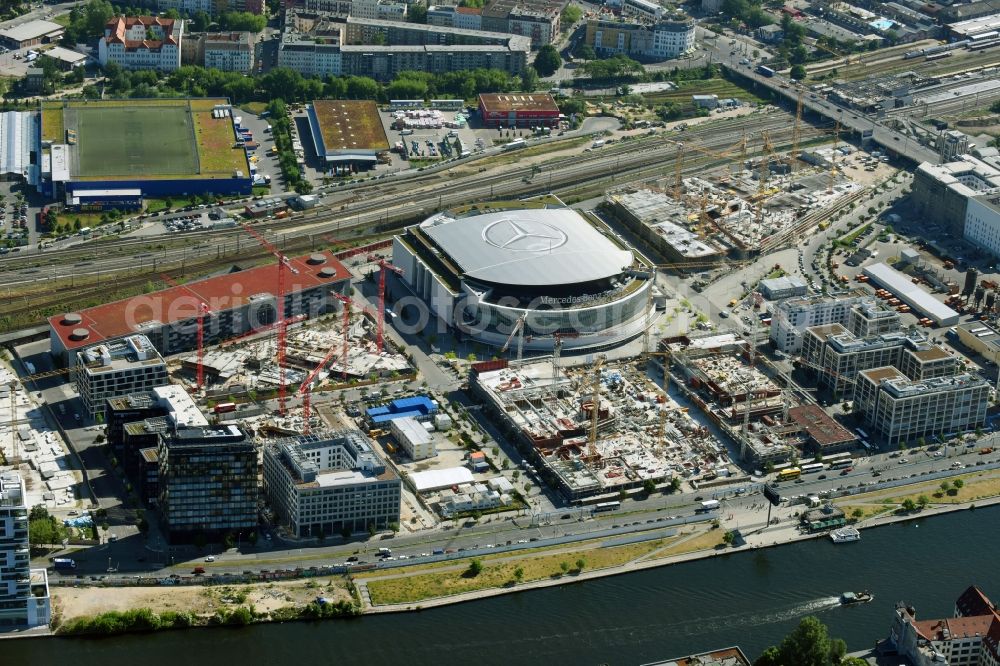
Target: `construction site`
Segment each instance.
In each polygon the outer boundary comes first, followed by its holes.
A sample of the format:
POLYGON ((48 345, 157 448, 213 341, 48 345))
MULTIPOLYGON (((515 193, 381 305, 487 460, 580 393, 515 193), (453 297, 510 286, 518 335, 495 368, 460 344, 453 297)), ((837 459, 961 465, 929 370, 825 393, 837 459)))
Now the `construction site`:
POLYGON ((744 462, 755 465, 782 462, 798 455, 805 443, 801 427, 790 424, 789 411, 801 405, 793 390, 782 387, 749 359, 756 358, 756 351, 748 350, 746 343, 734 341, 730 336, 708 336, 700 339, 682 336, 661 341, 658 348, 668 356, 683 383, 678 387, 707 417, 740 447, 734 454, 744 462))
MULTIPOLYGON (((819 222, 830 209, 844 204, 863 190, 863 185, 847 175, 839 160, 853 149, 833 143, 829 159, 819 163, 805 159, 813 152, 800 150, 798 137, 794 139, 791 154, 802 159, 777 154, 765 131, 759 154, 750 155, 747 137, 726 151, 718 152, 679 143, 673 175, 627 185, 608 192, 599 212, 625 225, 668 261, 681 264, 712 264, 722 260, 751 258, 778 248, 819 222), (683 177, 684 153, 690 149, 717 157, 721 164, 694 177, 683 177)), ((839 136, 839 127, 832 133, 839 136)))
POLYGON ((500 368, 474 371, 471 385, 498 426, 531 458, 569 501, 595 501, 644 487, 648 481, 658 484, 677 478, 699 482, 739 473, 731 464, 724 445, 647 375, 647 358, 612 364, 599 357, 594 364, 565 368, 548 360, 514 365, 499 362, 500 368))

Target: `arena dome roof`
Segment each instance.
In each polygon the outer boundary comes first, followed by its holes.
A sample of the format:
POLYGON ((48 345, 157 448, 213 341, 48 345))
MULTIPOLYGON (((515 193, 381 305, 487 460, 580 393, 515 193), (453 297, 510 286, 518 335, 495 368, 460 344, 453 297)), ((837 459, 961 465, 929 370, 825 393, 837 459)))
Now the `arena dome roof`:
POLYGON ((548 286, 590 282, 610 278, 621 273, 633 263, 632 252, 622 249, 601 233, 573 209, 513 209, 459 218, 454 218, 444 214, 434 216, 420 225, 423 232, 430 237, 467 278, 483 282, 516 286, 548 286))

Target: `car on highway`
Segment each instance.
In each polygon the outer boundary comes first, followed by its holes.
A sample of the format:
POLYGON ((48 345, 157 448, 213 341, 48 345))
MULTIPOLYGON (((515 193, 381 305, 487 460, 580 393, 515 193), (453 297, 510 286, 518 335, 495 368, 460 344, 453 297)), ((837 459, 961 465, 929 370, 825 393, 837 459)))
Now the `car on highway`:
POLYGON ((206 556, 204 559, 205 562, 210 562, 208 563, 215 562, 215 557, 210 555, 211 556, 206 556))
POLYGON ((908 460, 906 457, 902 457, 896 462, 899 464, 904 464, 908 462, 908 460))

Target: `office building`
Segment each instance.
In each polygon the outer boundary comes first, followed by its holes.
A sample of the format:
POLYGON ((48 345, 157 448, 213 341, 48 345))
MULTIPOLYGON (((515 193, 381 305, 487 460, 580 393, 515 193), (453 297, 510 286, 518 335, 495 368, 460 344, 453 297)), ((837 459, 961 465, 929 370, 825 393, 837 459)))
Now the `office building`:
POLYGON ((804 334, 807 328, 828 324, 835 324, 847 325, 852 307, 859 304, 876 302, 871 296, 848 295, 839 296, 815 296, 795 297, 776 303, 772 311, 772 321, 770 333, 770 339, 778 350, 791 354, 798 354, 802 348, 804 334))
POLYGON ((8 628, 47 625, 51 618, 51 609, 46 569, 31 570, 30 566, 29 521, 25 484, 18 472, 12 470, 0 471, 0 627, 8 628))
POLYGON ((147 337, 141 335, 134 335, 121 339, 113 340, 89 347, 76 353, 77 360, 73 372, 76 387, 87 414, 92 418, 104 418, 107 399, 152 389, 169 383, 165 362, 147 337))
POLYGON ((939 346, 929 343, 924 335, 916 331, 894 331, 858 339, 842 325, 836 323, 808 328, 805 332, 801 356, 818 374, 819 383, 830 388, 833 392, 844 397, 850 397, 854 392, 857 374, 864 370, 888 366, 897 366, 909 379, 920 380, 953 375, 958 371, 957 359, 939 346))
POLYGON ((916 170, 911 191, 911 197, 917 217, 927 222, 943 225, 951 236, 965 236, 965 230, 969 200, 978 196, 1000 193, 1000 170, 981 160, 968 154, 955 161, 941 164, 923 163, 916 170))
POLYGON ((621 0, 620 3, 622 16, 653 22, 663 17, 665 11, 662 5, 652 0, 621 0))
POLYGON ((167 436, 160 436, 157 453, 158 461, 159 502, 164 528, 171 543, 179 543, 220 540, 229 535, 246 537, 257 526, 258 476, 258 456, 255 445, 245 432, 236 425, 179 427, 167 436))
MULTIPOLYGON (((49 318, 51 348, 53 356, 67 365, 78 350, 98 343, 127 338, 138 333, 146 336, 161 354, 166 355, 197 349, 197 325, 201 304, 208 305, 208 312, 204 317, 204 341, 207 346, 275 323, 277 312, 278 265, 273 262, 261 266, 225 273, 190 283, 49 318)), ((349 287, 349 271, 331 252, 318 252, 309 255, 288 258, 292 271, 288 274, 284 302, 285 318, 301 315, 313 317, 339 306, 331 294, 335 292, 343 294, 349 287)))
POLYGON ((893 332, 901 329, 901 321, 899 315, 896 311, 882 307, 874 300, 865 300, 854 305, 850 308, 846 327, 855 337, 862 338, 893 332))
POLYGON ((854 399, 854 410, 881 440, 891 447, 903 442, 914 444, 921 438, 929 439, 934 436, 949 437, 984 426, 990 385, 983 378, 970 374, 961 374, 924 380, 912 380, 895 367, 882 367, 859 372, 854 399))
POLYGON ((675 58, 694 49, 695 43, 695 22, 690 18, 683 15, 659 20, 653 24, 630 22, 620 20, 596 19, 588 21, 585 39, 585 43, 591 46, 599 55, 608 56, 622 54, 639 60, 656 61, 675 58))
POLYGON ((436 449, 433 439, 428 431, 421 422, 412 417, 397 418, 390 421, 390 431, 395 441, 408 457, 415 461, 433 457, 437 455, 436 449))
POLYGON ((372 529, 386 529, 399 521, 401 494, 401 480, 377 455, 370 440, 362 432, 355 430, 341 430, 286 439, 265 446, 263 454, 264 493, 270 506, 280 521, 297 537, 315 537, 338 534, 349 534, 372 529))
POLYGON ((990 193, 969 198, 967 204, 964 235, 966 240, 996 257, 1000 257, 1000 189, 990 193))
POLYGON ((180 67, 184 21, 150 16, 129 17, 119 16, 111 19, 106 23, 103 38, 99 40, 98 47, 99 62, 103 68, 111 61, 125 69, 170 72, 180 67))

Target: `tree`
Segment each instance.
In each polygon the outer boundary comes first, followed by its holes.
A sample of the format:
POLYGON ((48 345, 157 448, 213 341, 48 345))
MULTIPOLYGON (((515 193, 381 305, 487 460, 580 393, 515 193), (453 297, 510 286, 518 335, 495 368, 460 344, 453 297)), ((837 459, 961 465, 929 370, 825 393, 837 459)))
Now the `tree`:
POLYGON ((524 92, 533 92, 539 87, 539 75, 536 69, 531 66, 527 66, 521 74, 521 90, 524 92))
POLYGON ((481 560, 477 559, 473 559, 470 563, 466 573, 468 577, 475 577, 479 575, 483 570, 483 564, 481 560))
POLYGON ((907 498, 902 501, 901 507, 904 512, 913 512, 916 508, 916 504, 911 498, 907 498))
POLYGON ((727 545, 731 546, 735 542, 736 536, 735 531, 731 530, 727 530, 723 535, 723 542, 727 545))
POLYGON ((582 18, 583 13, 582 8, 575 4, 569 3, 563 10, 560 18, 560 22, 564 29, 568 29, 582 18))
POLYGON ((577 55, 580 59, 587 60, 593 60, 597 58, 596 53, 592 46, 583 42, 577 50, 577 55))
POLYGON ((407 22, 425 24, 427 20, 427 7, 425 3, 421 2, 417 2, 409 6, 407 14, 407 22))
POLYGON ((569 565, 567 561, 562 561, 559 566, 563 574, 569 571, 569 565))
POLYGON ((522 582, 525 573, 523 567, 519 566, 514 570, 513 574, 515 581, 518 583, 522 582))
POLYGON ((964 481, 961 479, 955 479, 952 483, 954 489, 959 490, 964 486, 964 481))
POLYGON ((945 493, 949 491, 951 487, 951 484, 947 481, 942 481, 940 485, 940 487, 941 491, 945 493))
POLYGON ((863 509, 859 508, 857 508, 852 511, 852 516, 855 520, 859 520, 863 517, 864 513, 863 509))
POLYGON ((582 572, 586 565, 586 560, 582 558, 578 558, 580 559, 577 559, 575 565, 576 565, 576 569, 578 572, 582 572))
POLYGON ((540 77, 548 77, 554 74, 562 65, 562 60, 557 50, 550 44, 546 44, 540 48, 534 62, 534 67, 540 77))
POLYGON ((807 78, 807 71, 802 64, 796 64, 791 67, 790 71, 790 75, 793 80, 801 81, 807 78))
POLYGON ((929 498, 925 495, 920 495, 917 499, 917 505, 921 511, 922 510, 925 509, 929 503, 929 498))
POLYGON ((755 666, 829 666, 838 663, 846 651, 846 647, 840 639, 830 639, 826 626, 815 617, 810 616, 802 619, 798 627, 785 637, 779 646, 771 646, 754 662, 755 666))
POLYGON ((681 488, 681 482, 679 478, 675 476, 671 480, 668 486, 668 493, 673 493, 678 492, 681 488))

